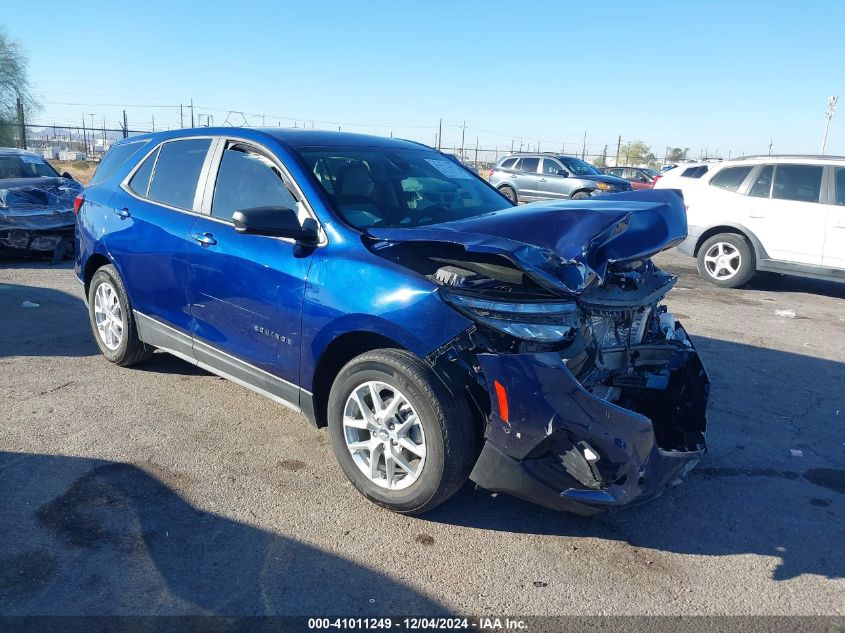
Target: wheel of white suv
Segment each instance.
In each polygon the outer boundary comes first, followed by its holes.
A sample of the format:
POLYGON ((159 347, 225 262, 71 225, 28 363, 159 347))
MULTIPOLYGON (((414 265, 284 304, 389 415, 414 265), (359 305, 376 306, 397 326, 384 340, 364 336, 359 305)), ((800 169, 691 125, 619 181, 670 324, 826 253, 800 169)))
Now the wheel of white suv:
POLYGON ((121 366, 131 366, 144 360, 152 354, 155 349, 140 342, 134 316, 124 285, 117 270, 111 265, 106 265, 97 270, 91 280, 88 292, 88 300, 89 318, 95 339, 102 353, 108 360, 121 366))
POLYGON ((331 389, 328 404, 328 425, 334 451, 341 468, 355 487, 371 501, 399 513, 418 514, 431 509, 447 500, 465 482, 471 468, 476 436, 473 420, 466 402, 451 395, 443 383, 426 364, 414 355, 402 350, 384 349, 365 353, 353 359, 339 373, 331 389))
POLYGON ((730 233, 716 234, 705 241, 699 249, 697 259, 699 272, 702 277, 714 284, 721 287, 735 288, 743 285, 749 281, 756 271, 756 265, 753 250, 745 238, 737 234, 730 233))
POLYGON ((499 191, 512 202, 515 204, 519 201, 518 200, 516 192, 512 187, 508 185, 503 185, 505 186, 500 187, 499 191))

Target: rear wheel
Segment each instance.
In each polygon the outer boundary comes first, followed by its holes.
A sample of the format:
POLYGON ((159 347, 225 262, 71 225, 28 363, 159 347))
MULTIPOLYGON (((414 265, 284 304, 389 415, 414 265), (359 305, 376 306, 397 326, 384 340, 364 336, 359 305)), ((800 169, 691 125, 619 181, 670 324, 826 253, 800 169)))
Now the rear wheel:
POLYGON ((730 233, 716 234, 705 241, 699 249, 697 259, 699 272, 701 276, 717 286, 732 288, 741 286, 748 282, 755 273, 756 267, 753 250, 748 242, 741 235, 730 233))
POLYGON ((467 403, 451 395, 439 378, 417 356, 401 350, 383 349, 365 353, 350 361, 339 373, 331 389, 328 406, 328 423, 334 452, 343 471, 355 487, 368 499, 393 511, 409 514, 418 514, 434 508, 454 494, 467 479, 475 449, 475 427, 467 403))
POLYGON ((516 192, 512 187, 505 185, 507 186, 503 186, 498 190, 514 204, 518 203, 518 200, 516 192))
POLYGON ((88 296, 89 319, 95 339, 102 353, 108 360, 121 366, 132 366, 150 357, 155 349, 139 341, 136 323, 124 285, 116 269, 111 265, 106 265, 96 271, 90 282, 88 296))

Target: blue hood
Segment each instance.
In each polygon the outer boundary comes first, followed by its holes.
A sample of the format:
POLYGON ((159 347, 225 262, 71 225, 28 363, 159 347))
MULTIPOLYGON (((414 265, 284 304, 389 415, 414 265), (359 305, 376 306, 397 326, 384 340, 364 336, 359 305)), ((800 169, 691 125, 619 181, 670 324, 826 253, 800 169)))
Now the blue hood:
POLYGON ((368 235, 378 240, 394 243, 409 242, 443 242, 461 245, 469 252, 503 255, 544 287, 559 294, 579 293, 594 282, 603 280, 610 264, 647 258, 656 253, 675 246, 687 237, 686 213, 680 192, 665 189, 634 191, 581 200, 538 202, 461 220, 420 227, 367 229, 368 235))

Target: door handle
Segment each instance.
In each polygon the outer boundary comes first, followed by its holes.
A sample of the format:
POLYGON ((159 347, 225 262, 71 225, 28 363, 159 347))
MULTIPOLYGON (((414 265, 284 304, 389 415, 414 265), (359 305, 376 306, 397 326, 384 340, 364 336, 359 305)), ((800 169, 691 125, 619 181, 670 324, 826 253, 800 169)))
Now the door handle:
POLYGON ((211 233, 196 233, 191 235, 192 239, 194 240, 203 246, 207 246, 216 245, 217 241, 211 233))
POLYGON ((547 179, 546 178, 542 178, 538 181, 541 182, 547 182, 547 179))
POLYGON ((120 218, 125 219, 130 217, 131 213, 128 208, 125 207, 120 209, 115 209, 114 211, 120 218))
POLYGON ((512 174, 511 173, 510 178, 517 178, 517 174, 512 174))
POLYGON ((753 218, 762 218, 767 217, 765 213, 756 212, 753 212, 749 213, 748 217, 753 218))

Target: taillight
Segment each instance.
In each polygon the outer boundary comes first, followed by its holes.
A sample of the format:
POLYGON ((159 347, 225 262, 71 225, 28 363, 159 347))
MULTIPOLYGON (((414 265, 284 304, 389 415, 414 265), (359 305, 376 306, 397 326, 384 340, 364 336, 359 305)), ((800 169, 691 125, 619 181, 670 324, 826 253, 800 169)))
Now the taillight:
POLYGON ((652 188, 654 187, 660 178, 662 178, 662 175, 658 174, 654 177, 654 178, 652 182, 652 188))
POLYGON ((78 214, 81 207, 84 201, 84 197, 83 194, 79 194, 74 200, 73 207, 73 213, 78 214))

